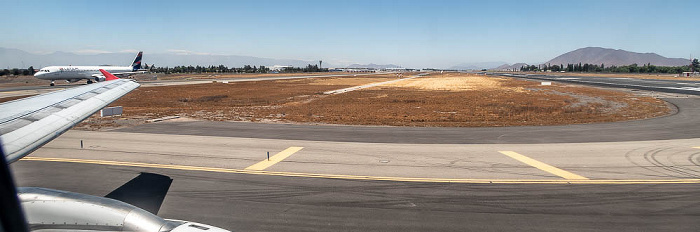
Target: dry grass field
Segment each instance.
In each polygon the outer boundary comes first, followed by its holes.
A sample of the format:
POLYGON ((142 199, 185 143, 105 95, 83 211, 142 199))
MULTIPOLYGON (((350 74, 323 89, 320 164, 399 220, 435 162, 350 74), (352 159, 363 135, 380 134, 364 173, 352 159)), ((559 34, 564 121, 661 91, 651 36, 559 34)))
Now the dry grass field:
POLYGON ((366 125, 465 127, 542 125, 554 125, 632 120, 662 116, 669 113, 669 107, 661 100, 619 92, 586 87, 556 84, 552 86, 540 86, 538 82, 455 73, 436 74, 395 83, 336 95, 323 95, 325 91, 396 79, 395 75, 374 75, 370 76, 321 78, 253 82, 221 83, 194 85, 139 88, 113 104, 124 106, 124 117, 117 119, 91 117, 81 128, 96 129, 143 122, 148 119, 170 116, 178 116, 203 120, 366 125))

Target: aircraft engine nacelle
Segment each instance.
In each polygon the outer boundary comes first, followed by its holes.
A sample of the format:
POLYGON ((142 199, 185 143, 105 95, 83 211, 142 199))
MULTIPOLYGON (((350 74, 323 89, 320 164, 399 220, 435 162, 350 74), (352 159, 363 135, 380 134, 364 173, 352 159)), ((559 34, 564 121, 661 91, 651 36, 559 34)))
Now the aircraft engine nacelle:
POLYGON ((150 232, 178 231, 185 232, 230 232, 230 231, 204 224, 178 220, 164 219, 147 211, 124 202, 108 198, 44 188, 28 187, 20 187, 17 192, 30 227, 54 231, 117 231, 150 232))
POLYGON ((95 77, 94 80, 97 82, 101 82, 106 80, 107 79, 103 76, 97 76, 99 77, 95 77))

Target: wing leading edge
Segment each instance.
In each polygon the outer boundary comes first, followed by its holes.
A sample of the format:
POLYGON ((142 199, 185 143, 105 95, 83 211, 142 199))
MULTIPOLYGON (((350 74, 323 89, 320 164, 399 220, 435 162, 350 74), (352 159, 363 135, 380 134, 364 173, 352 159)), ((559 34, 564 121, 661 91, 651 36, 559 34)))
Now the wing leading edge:
POLYGON ((140 86, 139 84, 130 80, 119 79, 86 85, 12 101, 0 104, 0 141, 4 149, 7 161, 11 163, 20 159, 46 143, 57 137, 75 125, 124 95, 140 86))

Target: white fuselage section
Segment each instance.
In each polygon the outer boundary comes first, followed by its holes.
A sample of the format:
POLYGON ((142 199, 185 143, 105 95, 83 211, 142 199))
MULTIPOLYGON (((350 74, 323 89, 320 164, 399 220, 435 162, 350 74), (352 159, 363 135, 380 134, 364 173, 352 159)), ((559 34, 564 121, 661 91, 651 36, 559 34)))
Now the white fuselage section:
POLYGON ((133 68, 129 66, 49 66, 42 69, 34 75, 37 78, 47 80, 65 80, 74 82, 83 79, 93 79, 97 76, 101 76, 99 69, 103 69, 108 72, 115 74, 128 73, 133 71, 133 68))

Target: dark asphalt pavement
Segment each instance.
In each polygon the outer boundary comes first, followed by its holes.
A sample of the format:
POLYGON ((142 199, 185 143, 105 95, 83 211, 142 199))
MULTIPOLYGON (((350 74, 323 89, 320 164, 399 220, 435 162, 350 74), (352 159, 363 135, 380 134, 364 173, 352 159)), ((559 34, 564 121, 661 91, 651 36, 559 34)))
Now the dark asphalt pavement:
POLYGON ((622 88, 642 90, 671 93, 694 95, 700 95, 700 81, 676 80, 663 80, 647 79, 625 78, 598 77, 592 76, 578 76, 556 75, 515 74, 501 74, 489 73, 490 75, 494 75, 542 81, 553 81, 579 84, 597 86, 622 88))
POLYGON ((144 171, 168 175, 174 179, 170 192, 166 197, 160 212, 163 217, 195 221, 237 231, 618 231, 696 231, 700 226, 700 206, 697 199, 700 186, 695 184, 663 185, 601 185, 473 184, 407 183, 402 182, 337 180, 202 172, 32 161, 17 161, 12 167, 19 186, 47 187, 96 195, 104 195, 144 171))

